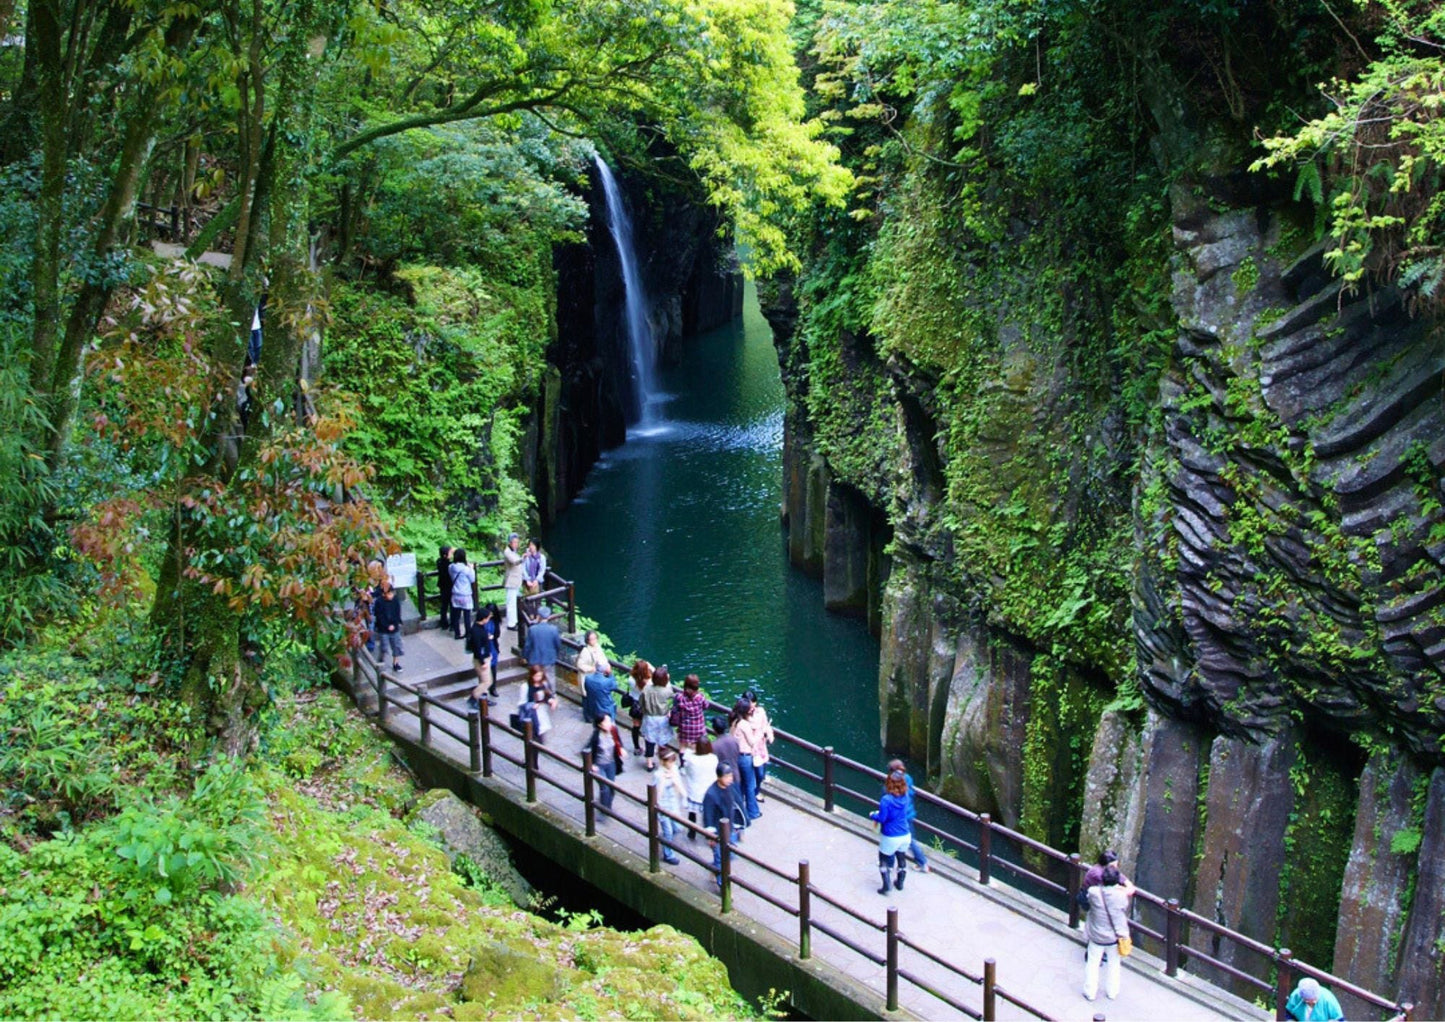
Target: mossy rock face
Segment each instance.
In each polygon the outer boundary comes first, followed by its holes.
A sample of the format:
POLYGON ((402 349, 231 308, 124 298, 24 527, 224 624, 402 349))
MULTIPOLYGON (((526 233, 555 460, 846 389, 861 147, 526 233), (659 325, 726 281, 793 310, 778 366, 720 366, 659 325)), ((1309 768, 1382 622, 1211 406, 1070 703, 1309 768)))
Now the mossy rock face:
POLYGON ((562 970, 553 963, 540 959, 536 948, 499 941, 493 941, 479 946, 473 950, 470 964, 462 980, 460 996, 465 1001, 485 1003, 493 1010, 558 999, 568 986, 562 970))
POLYGON ((517 905, 524 907, 531 902, 533 889, 514 867, 509 848, 495 832, 481 821, 477 810, 446 789, 432 789, 420 799, 408 817, 409 821, 421 821, 436 829, 449 861, 454 861, 458 855, 465 855, 484 870, 489 877, 504 888, 517 905))

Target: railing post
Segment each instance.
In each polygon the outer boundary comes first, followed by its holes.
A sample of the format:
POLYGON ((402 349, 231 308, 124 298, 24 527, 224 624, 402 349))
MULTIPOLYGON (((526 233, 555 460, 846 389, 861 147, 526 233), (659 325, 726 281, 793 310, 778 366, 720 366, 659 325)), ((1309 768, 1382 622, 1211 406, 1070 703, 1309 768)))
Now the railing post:
POLYGON ((567 584, 568 596, 568 628, 569 634, 575 634, 577 630, 576 617, 576 610, 575 587, 574 583, 569 581, 567 584))
POLYGON ((415 685, 418 701, 418 712, 420 724, 421 745, 426 746, 430 744, 431 728, 429 703, 427 697, 427 683, 420 682, 415 685))
POLYGON ((984 963, 983 980, 983 1000, 982 1017, 985 1022, 995 1022, 997 1017, 996 1010, 996 960, 992 958, 987 958, 984 963))
POLYGON ((1078 897, 1082 885, 1081 864, 1081 857, 1077 852, 1068 856, 1067 892, 1068 902, 1068 924, 1071 928, 1078 929, 1081 913, 1078 897))
POLYGON ((470 771, 474 774, 482 771, 481 714, 480 710, 471 710, 468 714, 468 723, 470 771))
POLYGON ((834 811, 834 785, 835 752, 833 746, 824 746, 823 751, 822 779, 823 789, 824 811, 830 813, 834 811))
POLYGON ((1180 941, 1182 925, 1179 900, 1172 898, 1166 901, 1165 906, 1166 917, 1165 922, 1165 952, 1166 974, 1171 977, 1177 976, 1180 960, 1180 941))
POLYGON ((416 575, 416 590, 419 622, 424 622, 426 619, 426 596, 425 585, 426 571, 418 571, 416 575))
POLYGON ((657 786, 649 785, 647 792, 647 812, 649 873, 656 873, 660 871, 660 856, 659 811, 657 799, 657 786))
POLYGON ((1412 1022, 1415 1006, 1413 1002, 1404 1002, 1398 1006, 1399 1008, 1399 1017, 1402 1022, 1412 1022))
POLYGON ((387 717, 387 706, 388 696, 386 679, 379 665, 376 670, 378 701, 378 719, 381 724, 385 724, 387 717))
POLYGON ((718 821, 717 836, 720 858, 720 867, 719 871, 721 903, 721 912, 725 914, 730 912, 732 908, 731 875, 731 858, 730 847, 731 825, 730 821, 723 819, 718 821))
POLYGON ((1290 1020, 1290 1015, 1284 1008, 1294 985, 1294 970, 1292 966, 1292 951, 1288 948, 1279 948, 1276 952, 1275 957, 1277 968, 1275 1008, 1277 1020, 1290 1020))
POLYGON ((590 749, 583 752, 583 776, 585 835, 590 838, 596 836, 596 810, 595 806, 596 786, 593 771, 593 755, 590 749))
POLYGON ((810 868, 808 860, 801 860, 798 865, 799 943, 799 958, 805 960, 811 957, 810 898, 810 868))
POLYGON ((892 906, 887 909, 886 942, 886 1006, 888 1011, 897 1011, 898 1005, 898 907, 892 906))
POLYGON ((980 831, 978 847, 979 859, 979 883, 987 886, 990 882, 991 860, 991 819, 990 814, 984 813, 979 816, 980 831))
POLYGON ((482 777, 491 777, 493 773, 492 743, 490 716, 490 706, 488 701, 484 700, 479 702, 481 765, 482 777))
POLYGON ((536 786, 536 764, 534 748, 533 727, 532 721, 523 721, 523 742, 526 801, 533 804, 537 801, 536 786))

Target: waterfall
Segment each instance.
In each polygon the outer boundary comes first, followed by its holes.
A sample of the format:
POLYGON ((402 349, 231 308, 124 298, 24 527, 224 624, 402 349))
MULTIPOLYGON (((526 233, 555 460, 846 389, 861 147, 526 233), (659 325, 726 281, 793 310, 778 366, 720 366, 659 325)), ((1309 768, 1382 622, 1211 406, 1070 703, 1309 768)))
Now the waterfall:
POLYGON ((656 401, 655 386, 655 365, 656 357, 651 328, 647 317, 648 303, 639 271, 632 235, 632 227, 615 180, 608 165, 598 155, 596 162, 605 197, 608 213, 609 227, 617 248, 624 283, 625 317, 632 368, 634 412, 637 424, 647 426, 654 422, 656 401))

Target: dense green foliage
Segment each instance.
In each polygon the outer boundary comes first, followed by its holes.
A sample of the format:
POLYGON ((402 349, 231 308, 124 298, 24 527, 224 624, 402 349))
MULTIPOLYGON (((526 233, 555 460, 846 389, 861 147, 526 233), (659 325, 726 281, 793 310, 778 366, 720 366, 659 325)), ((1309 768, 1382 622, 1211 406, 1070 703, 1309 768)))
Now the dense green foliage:
POLYGON ((771 0, 630 0, 354 3, 127 0, 25 0, 0 4, 0 489, 0 684, 0 735, 0 1015, 87 1018, 412 1016, 423 1013, 747 1015, 717 967, 666 932, 628 943, 568 934, 567 954, 592 941, 592 966, 562 961, 560 930, 493 911, 391 817, 405 798, 380 751, 336 704, 307 690, 347 647, 341 608, 375 556, 454 540, 485 549, 533 517, 522 439, 540 418, 555 332, 554 246, 583 238, 589 165, 599 149, 649 170, 665 187, 714 206, 757 270, 791 266, 794 221, 815 202, 841 206, 852 179, 807 113, 788 34, 791 7, 771 0), (494 939, 558 949, 554 994, 478 1006, 456 990, 469 954, 494 939), (403 908, 342 923, 326 905, 328 883, 350 904, 369 905, 361 878, 394 894, 403 908), (386 929, 376 963, 356 951, 359 927, 386 929), (666 991, 648 986, 644 958, 669 975, 666 991), (614 1003, 594 980, 605 970, 626 1000, 614 1003), (398 883, 389 856, 416 864, 398 883), (251 346, 250 323, 260 307, 261 346, 251 346), (342 859, 353 852, 369 865, 357 874, 342 859))
POLYGON ((0 656, 0 730, 9 737, 0 758, 0 1016, 90 1019, 203 1018, 466 1018, 534 1012, 540 1017, 753 1017, 754 1011, 727 987, 725 971, 692 941, 668 928, 620 935, 585 917, 560 925, 519 910, 483 865, 459 857, 453 870, 421 826, 403 821, 418 795, 385 742, 304 657, 275 658, 268 679, 276 693, 252 759, 210 761, 191 753, 199 728, 182 704, 151 699, 150 647, 119 621, 90 619, 54 647, 0 656), (524 947, 546 981, 477 999, 461 978, 470 965, 503 948, 524 947))
MULTIPOLYGON (((837 477, 886 509, 907 587, 1012 637, 1032 655, 1019 802, 1008 807, 1029 834, 1058 843, 1075 839, 1092 736, 1105 707, 1142 719, 1141 673, 1160 652, 1135 641, 1171 628, 1182 531, 1190 529, 1169 489, 1180 476, 1179 451, 1198 443, 1220 473, 1228 537, 1206 583, 1258 650, 1257 661, 1297 698, 1295 720, 1308 719, 1317 681, 1381 669, 1381 630, 1339 626, 1320 588, 1355 594, 1381 570, 1376 539, 1348 536, 1339 504, 1315 474, 1315 447, 1264 400, 1257 370, 1265 332, 1286 310, 1254 308, 1264 273, 1255 256, 1231 264, 1229 298, 1198 301, 1227 322, 1197 328, 1232 338, 1222 352, 1193 350, 1195 325, 1176 321, 1210 271, 1183 261, 1178 251, 1215 239, 1190 233, 1232 213, 1272 211, 1267 255, 1275 275, 1327 236, 1326 263, 1348 286, 1393 281, 1421 313, 1440 295, 1441 16, 1435 3, 1362 3, 1347 9, 1306 0, 1260 7, 1216 2, 1019 4, 1001 0, 820 2, 805 4, 795 34, 810 50, 813 99, 861 184, 854 209, 815 217, 806 271, 796 284, 800 323, 784 369, 807 435, 837 477), (1299 543, 1322 582, 1292 577, 1268 556, 1271 544, 1299 543), (1296 179, 1263 172, 1293 162, 1296 179)), ((1297 902, 1327 892, 1309 911, 1281 912, 1278 932, 1328 962, 1352 796, 1347 769, 1314 764, 1289 835, 1293 866, 1281 889, 1297 902)), ((914 705, 912 746, 925 749, 937 724, 914 705)), ((1428 484, 1418 492, 1425 509, 1439 506, 1428 484)))

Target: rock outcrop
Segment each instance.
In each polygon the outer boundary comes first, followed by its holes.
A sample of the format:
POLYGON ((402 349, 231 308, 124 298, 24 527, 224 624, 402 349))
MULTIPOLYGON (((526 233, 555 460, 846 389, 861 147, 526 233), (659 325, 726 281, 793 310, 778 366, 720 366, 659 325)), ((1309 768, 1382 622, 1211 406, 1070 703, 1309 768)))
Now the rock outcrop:
POLYGON ((494 882, 503 888, 519 907, 531 907, 533 888, 516 869, 505 841, 481 820, 477 810, 450 792, 442 789, 434 789, 422 797, 409 815, 411 820, 418 820, 435 829, 448 861, 454 864, 458 856, 465 855, 494 882))

